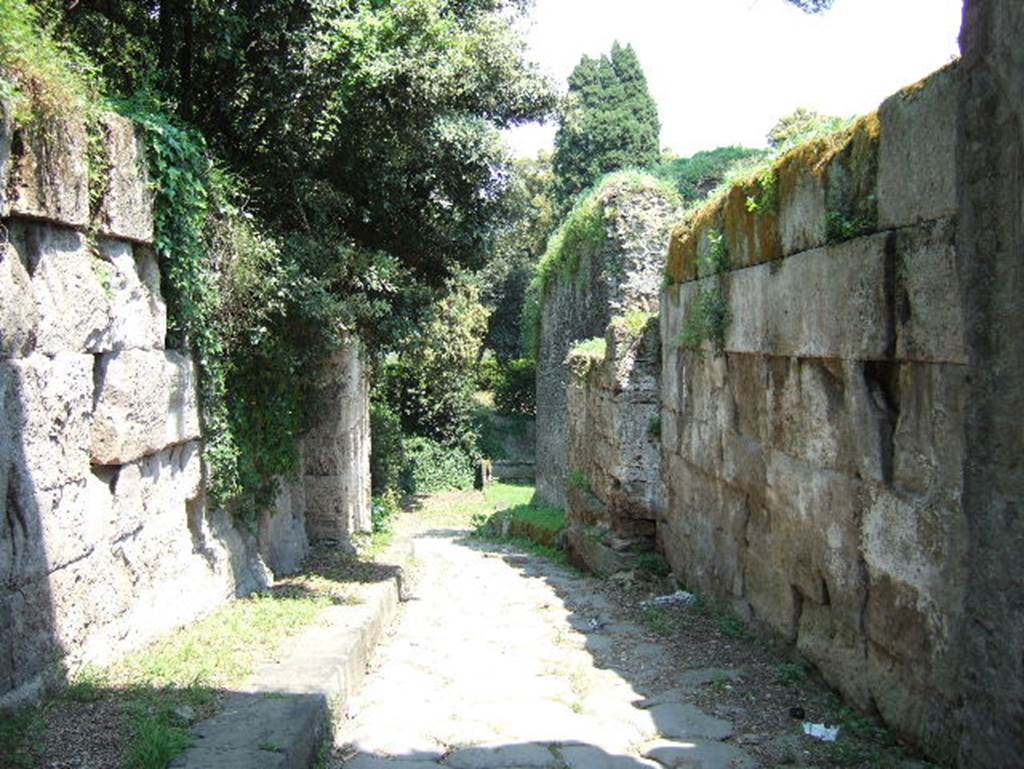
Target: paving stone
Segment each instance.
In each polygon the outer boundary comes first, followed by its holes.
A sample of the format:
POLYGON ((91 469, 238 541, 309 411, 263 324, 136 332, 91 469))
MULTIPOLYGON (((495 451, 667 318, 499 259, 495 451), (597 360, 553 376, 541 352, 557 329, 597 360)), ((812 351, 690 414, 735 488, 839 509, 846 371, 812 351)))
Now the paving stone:
POLYGON ((597 747, 586 745, 580 746, 567 746, 559 749, 566 764, 570 769, 660 769, 658 764, 635 756, 610 754, 597 747))
POLYGON ((361 754, 343 763, 346 769, 429 769, 442 766, 440 764, 428 759, 421 760, 404 757, 397 759, 392 759, 366 754, 361 754))
POLYGON ((695 706, 685 703, 665 703, 651 707, 648 711, 655 722, 661 735, 673 739, 695 739, 702 738, 719 740, 729 738, 733 733, 733 727, 729 722, 709 715, 695 706))
POLYGON ((532 744, 506 745, 491 747, 484 746, 467 748, 454 752, 445 763, 455 769, 482 769, 541 768, 554 766, 558 763, 554 755, 547 746, 532 744))
POLYGON ((663 740, 644 746, 642 752, 644 756, 655 760, 669 769, 754 769, 759 765, 748 753, 733 745, 715 741, 672 742, 663 740))

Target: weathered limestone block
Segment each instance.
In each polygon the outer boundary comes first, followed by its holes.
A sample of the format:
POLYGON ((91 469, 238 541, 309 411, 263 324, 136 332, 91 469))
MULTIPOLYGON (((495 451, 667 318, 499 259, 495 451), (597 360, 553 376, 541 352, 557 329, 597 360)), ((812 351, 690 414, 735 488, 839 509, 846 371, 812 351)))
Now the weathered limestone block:
POLYGON ((104 286, 109 283, 111 272, 109 264, 91 253, 85 238, 80 232, 48 225, 19 222, 12 229, 12 241, 28 268, 39 322, 37 326, 35 351, 49 354, 64 352, 103 352, 110 325, 111 298, 104 286))
POLYGON ((23 357, 30 353, 35 342, 39 320, 38 310, 32 292, 31 280, 26 264, 21 255, 10 243, 4 242, 0 247, 0 357, 23 357))
MULTIPOLYGON (((834 622, 841 624, 855 633, 860 632, 861 614, 866 585, 860 554, 861 538, 860 523, 865 494, 862 484, 853 478, 825 470, 776 451, 770 451, 767 461, 766 506, 771 513, 773 535, 776 539, 775 557, 784 563, 794 589, 818 604, 830 606, 834 622)), ((750 547, 761 547, 758 543, 752 542, 750 547)))
POLYGON ((871 707, 873 700, 867 677, 866 643, 860 631, 837 619, 832 607, 804 601, 800 609, 797 649, 809 661, 818 667, 826 681, 841 692, 854 706, 866 709, 871 707))
POLYGON ((968 368, 963 366, 914 363, 905 363, 899 366, 899 414, 893 437, 893 485, 897 490, 914 494, 930 500, 944 500, 949 506, 958 506, 962 490, 963 462, 966 453, 964 427, 967 410, 967 394, 968 368))
POLYGON ((725 279, 727 296, 732 313, 732 320, 726 333, 726 349, 731 352, 763 353, 787 356, 858 359, 885 359, 893 340, 886 289, 886 234, 857 238, 848 242, 791 256, 774 265, 761 265, 731 273, 725 279))
POLYGON ((925 80, 898 93, 885 101, 879 111, 881 126, 878 179, 878 210, 879 226, 884 230, 953 215, 957 209, 956 141, 957 137, 957 98, 960 80, 959 67, 952 65, 933 74, 925 80))
POLYGON ((103 352, 128 349, 162 349, 165 343, 167 322, 167 312, 160 288, 160 272, 155 252, 149 248, 120 241, 103 239, 98 243, 99 251, 104 260, 97 268, 102 274, 104 291, 110 299, 111 314, 109 326, 97 345, 103 352))
POLYGON ((259 530, 260 553, 268 567, 278 576, 293 573, 298 570, 309 549, 309 544, 305 526, 305 489, 303 483, 281 479, 273 511, 264 511, 260 519, 259 530))
POLYGON ((0 100, 0 219, 8 216, 10 202, 7 194, 10 165, 11 146, 13 130, 13 112, 12 105, 8 102, 0 100))
POLYGON ((665 460, 667 467, 667 498, 664 522, 658 525, 665 530, 659 534, 667 558, 676 574, 682 576, 687 583, 695 585, 715 596, 727 599, 743 595, 743 561, 750 510, 746 496, 714 476, 704 472, 690 462, 688 458, 669 455, 665 460))
POLYGON ((776 176, 778 180, 778 227, 781 244, 781 256, 787 256, 809 250, 823 245, 827 239, 826 224, 826 183, 824 175, 812 169, 801 154, 793 153, 781 158, 776 176))
POLYGON ((0 437, 1 449, 16 470, 20 489, 43 491, 58 489, 70 483, 85 481, 89 467, 90 417, 92 409, 93 356, 64 353, 52 357, 33 355, 28 358, 0 362, 0 397, 6 429, 0 437))
POLYGON ((93 464, 106 465, 123 464, 174 445, 197 439, 200 435, 195 367, 190 357, 172 351, 126 350, 100 356, 97 367, 96 391, 91 443, 91 456, 93 464))
POLYGON ((960 298, 959 280, 956 269, 957 256, 955 244, 956 231, 954 219, 943 219, 936 222, 901 230, 896 237, 897 268, 896 312, 897 324, 896 357, 901 360, 919 360, 965 364, 967 360, 963 313, 960 298))
POLYGON ((863 550, 871 585, 866 615, 867 633, 873 642, 895 656, 910 660, 933 659, 949 646, 956 621, 962 611, 967 568, 967 521, 960 510, 910 497, 905 497, 881 486, 873 488, 864 521, 863 550))
POLYGON ((305 478, 305 518, 310 541, 325 540, 351 545, 352 536, 371 531, 369 454, 370 450, 368 376, 358 340, 352 339, 330 360, 326 362, 321 372, 320 389, 313 406, 316 411, 312 428, 303 439, 302 453, 305 478))
POLYGON ((103 116, 104 145, 109 173, 106 180, 106 188, 100 204, 95 223, 101 233, 113 237, 151 244, 153 237, 153 191, 150 187, 148 169, 145 155, 143 137, 131 121, 118 115, 108 113, 103 116))
POLYGON ((72 227, 83 228, 89 224, 89 202, 86 131, 83 117, 78 116, 66 117, 52 117, 32 127, 15 126, 12 143, 8 187, 10 193, 9 210, 10 215, 46 220, 72 227))

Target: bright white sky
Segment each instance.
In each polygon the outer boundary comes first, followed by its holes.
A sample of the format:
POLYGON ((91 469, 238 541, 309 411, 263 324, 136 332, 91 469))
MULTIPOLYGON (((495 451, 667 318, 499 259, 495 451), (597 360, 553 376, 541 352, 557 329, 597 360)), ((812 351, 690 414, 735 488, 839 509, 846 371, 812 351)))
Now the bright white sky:
MULTIPOLYGON (((597 56, 610 50, 613 40, 634 45, 659 108, 662 147, 670 147, 680 156, 729 144, 763 147, 766 133, 781 116, 800 106, 846 117, 871 111, 887 96, 947 63, 956 55, 962 0, 837 0, 831 12, 817 16, 805 14, 783 0, 537 0, 526 30, 530 55, 565 90, 566 79, 583 54, 597 56)), ((515 154, 523 157, 551 147, 556 126, 526 125, 507 131, 506 137, 515 154)))

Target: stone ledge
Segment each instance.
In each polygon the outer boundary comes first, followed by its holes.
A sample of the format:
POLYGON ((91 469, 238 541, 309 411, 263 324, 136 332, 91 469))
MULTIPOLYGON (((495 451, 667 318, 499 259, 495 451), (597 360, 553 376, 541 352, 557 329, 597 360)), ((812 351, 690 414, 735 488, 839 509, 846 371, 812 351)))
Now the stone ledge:
POLYGON ((399 607, 400 577, 367 587, 364 604, 328 609, 328 625, 312 628, 291 641, 288 646, 292 651, 279 662, 267 664, 257 672, 248 690, 231 695, 222 713, 199 724, 193 731, 195 745, 170 764, 176 769, 302 769, 313 766, 322 743, 331 731, 331 708, 342 708, 363 680, 369 658, 388 624, 395 618, 399 607))

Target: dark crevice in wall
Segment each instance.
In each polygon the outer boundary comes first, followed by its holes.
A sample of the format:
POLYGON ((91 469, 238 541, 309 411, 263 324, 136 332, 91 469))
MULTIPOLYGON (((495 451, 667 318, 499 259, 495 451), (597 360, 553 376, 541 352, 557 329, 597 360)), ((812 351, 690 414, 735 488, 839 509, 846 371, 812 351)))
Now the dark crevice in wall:
POLYGON ((895 433, 900 411, 899 386, 899 365, 891 361, 864 361, 863 366, 863 376, 870 403, 876 413, 881 451, 881 469, 883 482, 891 485, 894 475, 895 433))
POLYGON ((899 238, 897 231, 890 231, 886 237, 884 251, 884 305, 887 316, 885 320, 885 337, 886 341, 885 358, 891 360, 895 358, 897 342, 897 273, 899 238))
POLYGON ((17 475, 12 471, 9 476, 6 491, 6 505, 5 512, 6 526, 9 532, 11 544, 12 562, 17 560, 19 553, 19 529, 20 531, 20 538, 24 539, 28 536, 27 525, 24 513, 19 502, 17 475))

